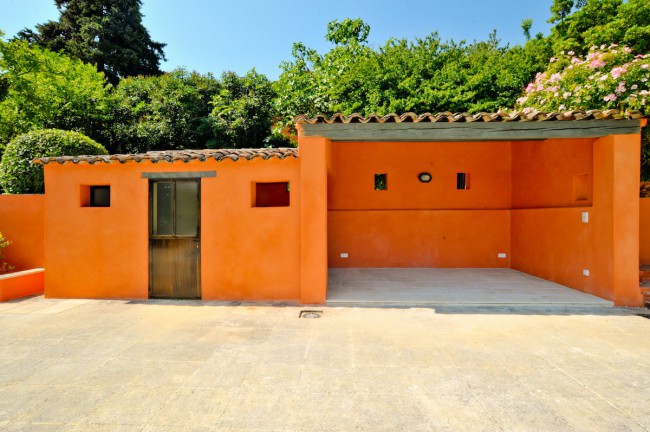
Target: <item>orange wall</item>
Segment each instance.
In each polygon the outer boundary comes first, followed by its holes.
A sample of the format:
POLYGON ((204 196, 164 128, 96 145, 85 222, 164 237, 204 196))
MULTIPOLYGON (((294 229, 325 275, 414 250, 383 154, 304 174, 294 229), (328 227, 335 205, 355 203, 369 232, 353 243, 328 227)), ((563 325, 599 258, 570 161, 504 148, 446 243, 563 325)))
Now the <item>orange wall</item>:
POLYGON ((576 139, 570 140, 553 139, 541 141, 529 141, 513 142, 512 147, 512 208, 544 208, 551 207, 590 206, 592 202, 593 160, 593 139, 576 139), (577 200, 573 190, 577 188, 577 180, 580 175, 585 176, 588 182, 587 187, 587 199, 577 200))
POLYGON ((392 211, 329 211, 329 267, 371 268, 379 267, 510 267, 510 215, 508 210, 485 210, 481 211, 461 210, 398 210, 392 211), (498 253, 506 253, 506 259, 498 259, 498 253), (341 253, 347 253, 349 258, 341 258, 341 253))
POLYGON ((14 271, 25 270, 35 268, 40 268, 44 266, 44 215, 45 195, 0 195, 0 232, 13 243, 4 250, 6 260, 15 267, 14 271))
POLYGON ((294 159, 264 161, 258 159, 251 161, 216 161, 176 163, 77 164, 45 165, 46 187, 46 273, 45 292, 48 297, 117 298, 148 298, 148 180, 140 177, 143 172, 216 171, 217 177, 202 179, 201 226, 201 283, 203 299, 298 299, 300 295, 299 273, 294 270, 300 267, 300 243, 298 161, 294 159), (255 181, 264 182, 291 181, 291 206, 276 208, 254 208, 251 195, 255 181), (107 208, 80 207, 81 185, 111 185, 111 206, 107 208))
POLYGON ((642 301, 638 285, 638 221, 639 135, 608 136, 591 142, 589 146, 584 140, 567 140, 563 142, 529 142, 513 148, 513 203, 525 208, 513 209, 511 221, 512 268, 614 301, 617 305, 640 306, 642 301), (584 203, 573 199, 573 176, 582 173, 589 173, 591 180, 589 187, 589 206, 569 208, 584 203), (589 223, 582 223, 582 211, 589 212, 589 223), (540 188, 548 178, 549 190, 545 192, 540 188), (583 276, 583 269, 589 269, 589 276, 583 276), (530 187, 538 184, 540 189, 530 187))
POLYGON ((640 248, 640 264, 650 264, 650 198, 640 198, 640 248))
POLYGON ((326 299, 328 278, 328 224, 327 219, 328 173, 331 169, 332 163, 332 144, 328 139, 318 137, 314 138, 301 138, 299 151, 300 159, 301 202, 300 217, 301 256, 299 271, 301 283, 301 295, 300 299, 302 303, 325 303, 326 299))
POLYGON ((510 173, 510 142, 333 142, 332 147, 332 165, 329 177, 328 192, 328 210, 413 209, 509 209, 511 196, 510 173), (458 172, 470 172, 470 190, 456 190, 456 176, 458 172), (374 191, 374 174, 388 173, 387 190, 374 191), (420 183, 417 175, 422 172, 432 173, 431 183, 420 183))
POLYGON ((509 267, 510 245, 509 213, 511 194, 510 171, 510 142, 334 142, 332 146, 332 164, 329 176, 328 193, 328 258, 330 267, 509 267), (470 190, 456 189, 456 175, 459 171, 470 174, 470 190), (374 191, 374 174, 387 173, 387 191, 374 191), (417 175, 425 171, 433 175, 430 183, 421 183, 417 175), (498 259, 498 253, 506 253, 506 259, 498 259), (348 253, 349 258, 341 258, 341 253, 348 253))
MULTIPOLYGON (((579 290, 596 294, 604 294, 597 290, 597 284, 590 284, 594 277, 587 278, 582 275, 582 269, 589 269, 592 275, 598 275, 598 270, 594 268, 593 251, 595 238, 593 224, 582 224, 582 212, 587 211, 591 220, 596 216, 591 206, 581 208, 556 208, 511 210, 512 268, 545 279, 565 285, 579 290)), ((606 298, 612 300, 614 296, 605 294, 606 298)))

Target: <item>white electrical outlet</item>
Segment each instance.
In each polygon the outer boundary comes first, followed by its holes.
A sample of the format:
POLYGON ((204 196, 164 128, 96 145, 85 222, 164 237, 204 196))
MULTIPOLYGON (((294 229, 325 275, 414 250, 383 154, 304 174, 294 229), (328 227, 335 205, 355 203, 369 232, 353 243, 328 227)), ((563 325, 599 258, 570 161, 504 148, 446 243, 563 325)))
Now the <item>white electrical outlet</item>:
POLYGON ((588 211, 584 211, 583 213, 582 211, 582 223, 589 223, 589 213, 588 211))
POLYGON ((498 253, 498 258, 503 259, 507 257, 506 253, 498 253))
POLYGON ((340 258, 348 258, 349 256, 349 254, 347 253, 340 253, 340 258))
POLYGON ((583 269, 582 274, 586 277, 590 276, 590 272, 589 269, 583 269))

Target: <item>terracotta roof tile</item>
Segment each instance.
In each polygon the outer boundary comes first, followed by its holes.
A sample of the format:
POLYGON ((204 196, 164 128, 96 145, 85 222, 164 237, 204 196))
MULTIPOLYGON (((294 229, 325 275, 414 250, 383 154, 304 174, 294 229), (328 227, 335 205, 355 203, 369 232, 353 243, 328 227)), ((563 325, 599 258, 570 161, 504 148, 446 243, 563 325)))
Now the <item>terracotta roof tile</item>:
POLYGON ((338 113, 330 117, 319 115, 312 117, 302 115, 295 117, 295 124, 314 124, 321 123, 330 124, 339 123, 343 124, 356 123, 405 123, 410 122, 414 123, 429 122, 475 122, 548 121, 560 121, 641 118, 645 117, 641 112, 637 111, 620 112, 619 110, 591 110, 585 111, 573 110, 575 111, 551 112, 530 111, 532 112, 514 111, 510 112, 504 111, 493 113, 475 113, 477 114, 442 112, 434 114, 430 113, 416 114, 411 112, 402 114, 389 114, 382 116, 371 114, 365 117, 357 113, 348 116, 338 113))
POLYGON ((298 152, 296 148, 263 148, 261 149, 220 149, 186 150, 154 151, 138 154, 131 154, 75 156, 45 157, 34 159, 33 163, 42 164, 54 163, 55 162, 61 164, 69 162, 76 164, 81 162, 85 162, 90 164, 115 162, 124 163, 133 161, 137 162, 150 161, 154 163, 161 162, 174 162, 178 161, 187 162, 197 160, 202 162, 208 160, 213 159, 217 161, 222 161, 227 159, 237 161, 241 159, 250 160, 258 158, 265 160, 273 158, 284 159, 293 157, 298 158, 298 152))

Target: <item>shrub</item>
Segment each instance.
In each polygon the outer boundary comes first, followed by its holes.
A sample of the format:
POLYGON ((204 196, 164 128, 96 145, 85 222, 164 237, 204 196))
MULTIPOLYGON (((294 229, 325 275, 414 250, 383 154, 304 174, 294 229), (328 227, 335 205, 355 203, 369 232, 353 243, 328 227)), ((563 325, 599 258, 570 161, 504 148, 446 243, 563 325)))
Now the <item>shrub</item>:
POLYGON ((12 243, 4 237, 2 233, 0 233, 0 275, 5 274, 9 272, 15 268, 10 265, 5 261, 3 249, 7 247, 12 243))
POLYGON ((46 157, 107 154, 106 149, 100 144, 81 133, 54 129, 32 131, 16 137, 7 144, 0 167, 0 185, 6 193, 20 194, 29 193, 44 193, 43 166, 31 163, 35 158, 46 157))
POLYGON ((535 80, 528 85, 523 96, 517 100, 518 106, 525 112, 534 110, 549 111, 603 109, 638 110, 647 115, 650 111, 650 55, 634 55, 630 48, 614 45, 593 47, 585 59, 575 55, 572 51, 557 58, 553 58, 546 72, 537 74, 535 80))

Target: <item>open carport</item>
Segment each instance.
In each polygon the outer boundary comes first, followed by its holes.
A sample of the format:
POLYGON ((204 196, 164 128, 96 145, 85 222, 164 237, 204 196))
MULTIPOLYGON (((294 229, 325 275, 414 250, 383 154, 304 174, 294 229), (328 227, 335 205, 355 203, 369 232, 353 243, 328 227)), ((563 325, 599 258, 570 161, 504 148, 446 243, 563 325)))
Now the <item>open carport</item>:
POLYGON ((298 119, 301 166, 301 188, 302 212, 302 284, 311 288, 313 298, 303 292, 302 302, 371 301, 451 303, 596 303, 621 306, 640 306, 644 303, 639 286, 639 179, 640 129, 646 119, 626 118, 613 110, 563 113, 413 114, 362 117, 358 115, 298 119))

